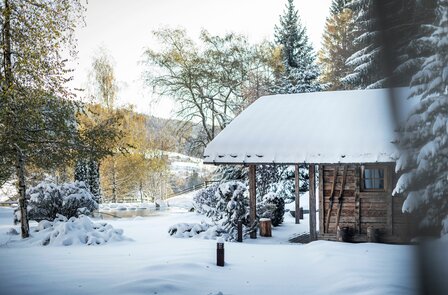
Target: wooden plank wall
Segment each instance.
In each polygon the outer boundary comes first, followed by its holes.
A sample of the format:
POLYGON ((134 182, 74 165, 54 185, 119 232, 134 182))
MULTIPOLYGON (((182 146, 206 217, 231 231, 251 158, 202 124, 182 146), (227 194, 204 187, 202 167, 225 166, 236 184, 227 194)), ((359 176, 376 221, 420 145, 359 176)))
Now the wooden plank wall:
MULTIPOLYGON (((367 227, 373 227, 379 229, 384 241, 407 241, 409 234, 409 217, 401 212, 404 197, 392 197, 391 193, 396 181, 393 164, 386 163, 388 173, 386 175, 386 192, 363 192, 360 188, 361 178, 361 164, 348 164, 347 175, 346 181, 344 186, 342 212, 339 222, 339 227, 350 227, 355 235, 354 240, 366 240, 367 227)), ((320 215, 319 213, 320 228, 324 230, 324 226, 327 221, 325 218, 330 206, 329 200, 334 176, 335 167, 337 167, 337 173, 334 203, 331 212, 328 232, 321 231, 320 236, 326 238, 331 239, 335 238, 336 232, 336 218, 339 204, 337 198, 341 189, 343 174, 343 164, 339 165, 319 165, 320 178, 323 182, 319 181, 320 195, 320 215)))
MULTIPOLYGON (((326 217, 330 206, 329 198, 330 198, 334 175, 334 170, 336 166, 338 168, 337 173, 335 190, 334 195, 335 196, 334 201, 333 208, 330 215, 328 232, 325 234, 336 234, 336 220, 338 204, 337 197, 341 189, 343 174, 343 165, 325 165, 323 168, 323 206, 324 214, 320 214, 321 217, 326 217)), ((355 167, 349 164, 347 171, 346 179, 343 196, 344 199, 339 223, 340 227, 349 226, 353 227, 355 223, 355 194, 354 196, 355 188, 355 167)), ((322 221, 326 223, 327 219, 322 221)))

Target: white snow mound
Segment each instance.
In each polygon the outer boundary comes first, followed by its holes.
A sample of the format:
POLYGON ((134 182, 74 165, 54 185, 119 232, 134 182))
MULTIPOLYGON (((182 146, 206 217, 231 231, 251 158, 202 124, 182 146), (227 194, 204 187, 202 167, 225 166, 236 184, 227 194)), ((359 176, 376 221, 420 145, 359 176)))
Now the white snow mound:
POLYGON ((38 226, 31 230, 31 235, 30 242, 34 244, 58 246, 83 245, 100 245, 116 241, 130 240, 123 235, 123 230, 114 228, 109 224, 104 222, 94 223, 89 217, 82 215, 77 218, 73 217, 68 219, 60 214, 53 222, 47 221, 46 220, 39 222, 38 226))

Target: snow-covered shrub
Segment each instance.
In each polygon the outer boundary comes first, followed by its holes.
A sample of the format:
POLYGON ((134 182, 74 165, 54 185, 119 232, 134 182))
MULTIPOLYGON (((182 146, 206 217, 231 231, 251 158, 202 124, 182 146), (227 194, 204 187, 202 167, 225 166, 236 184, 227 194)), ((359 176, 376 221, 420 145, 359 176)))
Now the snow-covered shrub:
POLYGON ((177 238, 189 238, 210 239, 215 239, 218 237, 220 237, 227 241, 231 240, 229 235, 226 230, 225 230, 218 225, 213 225, 202 222, 200 224, 196 223, 189 224, 187 223, 182 223, 176 224, 170 227, 168 231, 169 234, 177 238))
POLYGON ((243 183, 236 181, 231 181, 219 185, 216 195, 219 199, 213 219, 217 222, 219 222, 221 226, 228 234, 228 240, 236 240, 237 236, 237 225, 240 220, 247 226, 249 226, 249 207, 247 193, 247 188, 243 183))
POLYGON ((208 217, 212 217, 215 213, 217 203, 219 199, 219 195, 215 195, 218 189, 219 184, 214 184, 210 186, 203 189, 196 194, 193 198, 193 205, 196 212, 200 214, 205 215, 208 217))
MULTIPOLYGON (((220 236, 227 240, 235 240, 237 236, 237 222, 241 220, 246 227, 246 231, 251 230, 249 227, 249 207, 247 193, 247 188, 244 183, 237 181, 231 181, 220 184, 215 184, 199 192, 194 198, 194 204, 196 212, 211 218, 216 226, 210 226, 206 231, 207 236, 220 236)), ((172 235, 181 230, 182 233, 176 234, 176 236, 191 236, 190 231, 187 226, 180 228, 177 224, 168 230, 172 235)))
POLYGON ((96 223, 92 221, 89 217, 82 215, 78 218, 72 217, 69 219, 59 214, 53 221, 44 220, 39 222, 38 226, 31 230, 31 235, 30 242, 34 244, 39 244, 44 246, 51 245, 59 246, 80 245, 99 245, 114 241, 121 241, 126 239, 123 235, 123 230, 119 229, 114 229, 111 225, 104 222, 96 223))
POLYGON ((200 224, 196 223, 190 223, 192 224, 184 223, 179 223, 174 225, 169 228, 168 232, 171 236, 180 237, 192 237, 197 235, 202 232, 206 231, 210 226, 209 224, 203 223, 200 224))
POLYGON ((84 215, 88 215, 98 208, 98 206, 93 195, 88 189, 84 182, 64 183, 60 185, 57 185, 53 183, 41 182, 37 186, 29 188, 26 193, 28 201, 28 213, 29 219, 38 221, 43 220, 54 220, 59 214, 68 218, 77 217, 82 214, 84 215))
POLYGON ((267 218, 271 219, 272 226, 277 226, 283 223, 283 218, 285 210, 285 202, 283 198, 271 192, 265 195, 262 202, 258 204, 257 209, 258 213, 261 218, 267 218))

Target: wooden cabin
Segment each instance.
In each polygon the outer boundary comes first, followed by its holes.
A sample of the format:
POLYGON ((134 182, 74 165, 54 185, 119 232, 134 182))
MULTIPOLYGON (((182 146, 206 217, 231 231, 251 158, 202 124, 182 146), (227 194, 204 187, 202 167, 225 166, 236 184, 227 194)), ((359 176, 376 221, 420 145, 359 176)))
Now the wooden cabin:
MULTIPOLYGON (((394 242, 408 242, 410 237, 409 217, 402 213, 403 196, 393 196, 392 193, 398 178, 395 172, 395 164, 400 152, 394 142, 398 139, 397 127, 407 119, 416 100, 408 100, 409 88, 386 89, 322 92, 261 97, 238 116, 212 141, 208 144, 204 152, 204 162, 217 165, 224 164, 241 164, 249 166, 249 182, 250 216, 252 222, 256 222, 255 174, 257 165, 264 164, 283 164, 296 166, 296 188, 300 187, 298 180, 299 164, 309 166, 310 182, 310 234, 312 239, 394 242)), ((300 197, 296 189, 296 212, 300 206, 300 197)), ((296 213, 296 223, 301 222, 296 213)), ((256 238, 256 232, 250 236, 256 238)))

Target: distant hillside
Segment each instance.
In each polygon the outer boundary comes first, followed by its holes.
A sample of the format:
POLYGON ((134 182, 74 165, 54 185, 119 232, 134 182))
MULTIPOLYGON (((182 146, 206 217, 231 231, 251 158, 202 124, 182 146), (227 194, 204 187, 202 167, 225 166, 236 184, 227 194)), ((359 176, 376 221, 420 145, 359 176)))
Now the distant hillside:
POLYGON ((201 136, 202 130, 198 127, 189 122, 185 122, 178 120, 160 118, 152 116, 146 116, 147 118, 146 125, 147 131, 151 139, 154 139, 157 144, 156 148, 165 151, 174 152, 191 156, 193 157, 202 158, 203 154, 203 147, 196 144, 197 140, 201 136))

